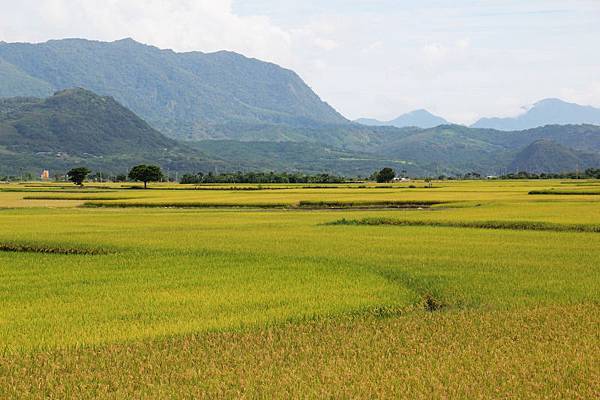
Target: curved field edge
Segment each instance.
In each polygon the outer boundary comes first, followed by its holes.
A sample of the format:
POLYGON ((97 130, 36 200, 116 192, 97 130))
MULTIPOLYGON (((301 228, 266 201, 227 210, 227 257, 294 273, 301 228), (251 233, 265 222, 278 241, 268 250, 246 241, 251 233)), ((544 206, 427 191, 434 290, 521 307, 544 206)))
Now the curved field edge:
POLYGON ((21 353, 0 353, 0 397, 10 399, 70 397, 83 399, 92 398, 408 398, 595 398, 600 390, 600 370, 597 326, 600 322, 600 304, 579 304, 568 306, 552 306, 506 311, 469 310, 432 313, 419 312, 396 318, 345 318, 286 325, 242 332, 222 332, 166 337, 156 339, 78 348, 21 353))

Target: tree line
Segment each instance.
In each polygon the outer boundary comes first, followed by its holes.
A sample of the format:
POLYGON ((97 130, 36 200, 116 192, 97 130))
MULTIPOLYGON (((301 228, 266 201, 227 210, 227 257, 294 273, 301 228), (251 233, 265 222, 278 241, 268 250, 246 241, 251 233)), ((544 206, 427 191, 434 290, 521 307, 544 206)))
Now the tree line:
MULTIPOLYGON (((315 184, 326 184, 343 183, 360 181, 361 179, 351 179, 344 177, 325 173, 313 175, 299 173, 275 172, 243 172, 239 171, 234 173, 225 173, 217 174, 210 172, 206 173, 200 172, 193 174, 184 174, 178 182, 184 184, 222 183, 273 184, 298 183, 315 184)), ((66 175, 67 179, 80 187, 89 177, 100 181, 103 177, 114 182, 136 181, 145 183, 143 188, 147 188, 148 183, 169 180, 159 166, 142 164, 134 167, 125 175, 109 176, 98 172, 91 176, 92 171, 86 167, 80 167, 72 168, 66 175)), ((518 179, 600 179, 600 168, 589 168, 583 171, 560 173, 533 173, 524 171, 502 175, 494 178, 503 180, 518 179)), ((392 182, 397 176, 396 171, 391 168, 386 167, 372 174, 368 179, 380 183, 392 182)), ((459 179, 469 179, 476 180, 484 178, 478 173, 472 172, 455 178, 440 175, 436 180, 459 179)), ((435 178, 425 178, 426 182, 430 182, 435 178)), ((405 177, 407 172, 403 170, 401 176, 405 177)))
MULTIPOLYGON (((147 189, 147 183, 152 182, 160 181, 164 178, 164 174, 159 166, 142 164, 133 167, 129 172, 127 177, 132 180, 142 182, 144 183, 144 189, 147 189)), ((86 167, 76 167, 67 172, 67 179, 76 185, 83 186, 83 183, 91 173, 92 171, 86 167)))
POLYGON ((515 173, 511 173, 500 176, 499 179, 600 179, 600 168, 589 168, 584 171, 575 171, 560 173, 531 173, 526 171, 522 171, 515 173))
POLYGON ((229 173, 213 174, 211 171, 206 174, 199 172, 195 174, 186 174, 182 176, 180 183, 185 184, 218 183, 255 183, 259 184, 266 183, 270 183, 274 184, 279 183, 341 183, 348 182, 348 179, 340 176, 326 174, 309 175, 307 174, 295 173, 259 172, 243 172, 239 171, 234 173, 229 173))

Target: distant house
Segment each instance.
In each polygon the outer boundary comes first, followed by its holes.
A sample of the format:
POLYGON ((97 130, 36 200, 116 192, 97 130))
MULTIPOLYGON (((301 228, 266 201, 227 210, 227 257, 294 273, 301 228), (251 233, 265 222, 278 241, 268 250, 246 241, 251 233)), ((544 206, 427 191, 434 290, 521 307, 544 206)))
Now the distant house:
POLYGON ((406 177, 396 177, 392 180, 395 182, 407 182, 411 181, 411 179, 406 177))
POLYGON ((42 180, 49 180, 50 176, 49 175, 49 171, 47 170, 43 170, 40 176, 42 180))

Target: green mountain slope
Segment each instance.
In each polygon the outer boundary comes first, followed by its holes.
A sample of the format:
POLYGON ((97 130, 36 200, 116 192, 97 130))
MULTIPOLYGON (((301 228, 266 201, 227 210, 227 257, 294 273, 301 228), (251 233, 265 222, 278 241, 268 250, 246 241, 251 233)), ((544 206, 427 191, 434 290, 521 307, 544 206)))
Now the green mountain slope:
POLYGON ((35 78, 22 71, 17 67, 5 61, 0 58, 0 98, 6 97, 27 96, 44 97, 52 93, 52 85, 40 79, 35 78))
POLYGON ((368 176, 374 171, 379 170, 384 167, 391 167, 399 171, 405 170, 414 175, 426 175, 426 170, 411 162, 399 159, 386 158, 373 154, 343 150, 317 143, 295 142, 270 142, 266 141, 254 142, 246 142, 227 140, 221 141, 213 140, 189 143, 201 150, 210 157, 222 159, 228 166, 228 171, 246 170, 255 171, 278 171, 299 172, 315 174, 322 173, 330 173, 348 176, 368 176))
POLYGON ((0 61, 17 68, 23 79, 12 73, 12 78, 0 79, 0 93, 5 92, 12 96, 38 96, 49 89, 58 90, 73 87, 82 87, 103 95, 110 95, 168 136, 185 139, 227 138, 228 125, 242 128, 246 125, 301 126, 313 124, 348 124, 347 120, 320 99, 294 72, 275 65, 228 52, 206 54, 198 52, 178 53, 140 44, 130 39, 110 43, 73 39, 47 42, 40 44, 0 43, 0 61), (20 82, 17 89, 8 89, 15 80, 20 82))
POLYGON ((569 172, 597 167, 600 165, 600 155, 580 152, 561 145, 550 140, 541 139, 534 142, 518 153, 512 161, 509 167, 509 171, 524 171, 536 173, 569 172))
POLYGON ((190 166, 196 168, 211 163, 198 151, 190 151, 152 128, 148 124, 110 97, 102 97, 82 89, 69 89, 55 94, 47 99, 27 98, 15 98, 0 100, 0 172, 13 173, 18 169, 32 170, 38 168, 64 169, 71 165, 81 163, 111 171, 122 171, 134 163, 145 161, 152 161, 173 168, 190 166))

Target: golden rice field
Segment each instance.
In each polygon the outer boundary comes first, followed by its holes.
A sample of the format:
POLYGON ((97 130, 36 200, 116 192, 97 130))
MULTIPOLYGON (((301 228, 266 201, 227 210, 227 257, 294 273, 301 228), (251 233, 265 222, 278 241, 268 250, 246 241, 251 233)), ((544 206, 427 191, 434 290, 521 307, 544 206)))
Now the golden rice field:
POLYGON ((228 185, 196 186, 151 183, 149 190, 132 189, 130 184, 90 184, 82 189, 64 184, 0 184, 0 398, 424 398, 541 398, 592 399, 600 396, 600 181, 469 181, 435 182, 433 189, 420 182, 386 185, 228 185))

